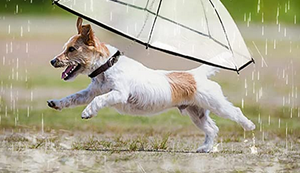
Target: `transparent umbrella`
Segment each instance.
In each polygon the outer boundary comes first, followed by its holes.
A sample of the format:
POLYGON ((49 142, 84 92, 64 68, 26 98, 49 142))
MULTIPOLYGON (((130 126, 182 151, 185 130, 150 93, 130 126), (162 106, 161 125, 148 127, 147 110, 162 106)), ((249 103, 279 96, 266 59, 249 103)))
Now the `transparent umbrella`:
POLYGON ((219 0, 94 0, 55 0, 53 3, 63 9, 68 11, 112 32, 144 45, 148 48, 202 63, 238 72, 254 61, 250 54, 244 41, 235 23, 226 9, 219 0), (213 61, 213 57, 225 55, 223 54, 227 54, 225 61, 213 61))

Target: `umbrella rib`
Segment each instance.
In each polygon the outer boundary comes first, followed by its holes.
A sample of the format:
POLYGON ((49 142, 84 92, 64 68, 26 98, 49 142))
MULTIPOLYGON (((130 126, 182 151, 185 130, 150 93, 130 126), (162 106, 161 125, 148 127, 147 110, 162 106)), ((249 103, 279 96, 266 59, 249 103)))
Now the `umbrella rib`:
POLYGON ((202 5, 203 11, 205 17, 207 28, 208 34, 211 39, 211 34, 209 28, 208 20, 207 17, 204 6, 203 1, 204 0, 200 0, 202 5))
POLYGON ((148 40, 146 48, 147 50, 149 46, 149 43, 151 39, 153 33, 154 27, 156 23, 157 18, 159 13, 162 1, 163 0, 160 0, 158 8, 156 14, 153 24, 151 28, 151 29, 148 40))
POLYGON ((229 49, 233 54, 233 51, 230 43, 229 40, 225 27, 222 20, 221 19, 221 18, 218 11, 217 10, 215 6, 211 0, 209 0, 209 1, 214 9, 218 17, 220 23, 222 27, 223 31, 225 34, 226 39, 229 47, 229 49))
POLYGON ((144 9, 147 9, 148 3, 149 5, 149 0, 147 0, 147 1, 146 5, 144 9))

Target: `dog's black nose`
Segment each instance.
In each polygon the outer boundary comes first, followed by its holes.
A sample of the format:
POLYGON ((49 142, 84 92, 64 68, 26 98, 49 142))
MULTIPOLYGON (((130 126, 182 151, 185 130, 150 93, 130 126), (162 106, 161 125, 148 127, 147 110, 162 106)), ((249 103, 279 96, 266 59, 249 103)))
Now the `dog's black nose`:
POLYGON ((49 62, 54 66, 56 62, 56 59, 54 59, 49 62))

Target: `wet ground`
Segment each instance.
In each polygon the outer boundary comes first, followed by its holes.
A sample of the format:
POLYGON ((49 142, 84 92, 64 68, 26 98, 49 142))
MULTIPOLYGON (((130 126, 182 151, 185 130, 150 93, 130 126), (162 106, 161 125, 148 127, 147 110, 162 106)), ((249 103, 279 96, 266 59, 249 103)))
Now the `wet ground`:
POLYGON ((0 172, 90 172, 300 172, 299 158, 300 160, 299 143, 295 143, 287 149, 285 147, 285 142, 278 138, 273 139, 265 142, 256 142, 257 154, 250 150, 254 143, 251 138, 236 142, 223 142, 216 145, 213 152, 208 154, 195 153, 196 136, 190 137, 170 136, 168 140, 165 148, 154 148, 153 139, 160 135, 152 136, 147 136, 143 143, 138 143, 136 147, 133 147, 133 142, 142 136, 130 135, 119 137, 104 135, 95 135, 83 138, 82 136, 90 136, 87 134, 80 134, 72 135, 61 132, 58 134, 28 134, 18 133, 2 135, 0 137, 2 139, 0 151, 2 153, 0 157, 0 172))

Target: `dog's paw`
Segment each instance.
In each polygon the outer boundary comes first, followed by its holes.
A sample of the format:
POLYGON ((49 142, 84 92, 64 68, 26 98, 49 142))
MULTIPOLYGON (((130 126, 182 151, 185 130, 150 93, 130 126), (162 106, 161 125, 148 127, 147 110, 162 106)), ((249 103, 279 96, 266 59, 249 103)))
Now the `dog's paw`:
POLYGON ((62 108, 60 101, 56 100, 48 100, 47 102, 49 107, 50 107, 57 110, 61 110, 62 108))
POLYGON ((255 129, 256 127, 254 123, 252 121, 248 120, 248 121, 242 124, 242 127, 247 131, 251 131, 255 129))
POLYGON ((212 150, 213 146, 214 145, 211 145, 205 144, 201 146, 195 151, 198 153, 208 153, 212 150))
POLYGON ((86 108, 82 113, 81 118, 84 119, 89 119, 95 116, 96 114, 97 113, 93 113, 90 109, 86 108))

